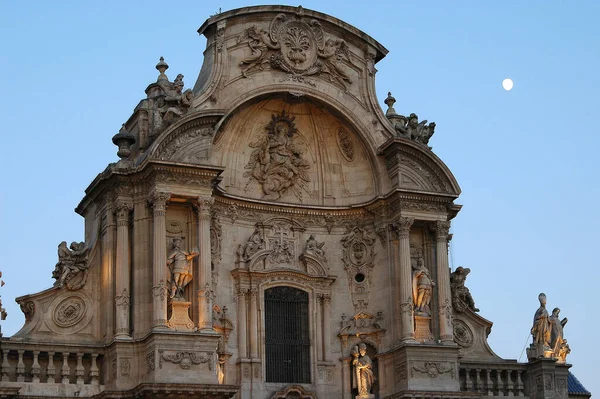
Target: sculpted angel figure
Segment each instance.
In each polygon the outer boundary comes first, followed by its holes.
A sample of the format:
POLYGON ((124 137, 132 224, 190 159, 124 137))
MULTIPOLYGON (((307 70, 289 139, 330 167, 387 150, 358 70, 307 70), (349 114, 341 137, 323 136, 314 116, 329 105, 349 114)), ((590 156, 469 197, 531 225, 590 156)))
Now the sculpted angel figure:
POLYGON ((323 258, 325 257, 325 251, 323 250, 324 242, 320 243, 315 238, 314 234, 311 234, 306 242, 305 252, 313 254, 318 257, 323 258))
POLYGON ((475 304, 472 296, 469 290, 465 285, 466 279, 471 269, 458 266, 455 271, 451 273, 450 278, 452 297, 453 308, 461 312, 469 308, 475 312, 479 312, 479 309, 475 307, 475 304))
POLYGON ((418 258, 416 267, 413 273, 413 299, 416 312, 421 312, 426 314, 430 314, 430 309, 429 305, 431 300, 434 283, 431 278, 429 271, 425 266, 423 258, 418 258))
POLYGON ((55 286, 61 288, 66 285, 68 289, 75 290, 81 288, 85 283, 87 270, 89 266, 87 263, 87 249, 84 242, 72 242, 68 248, 65 240, 58 245, 58 256, 59 260, 51 276, 56 279, 55 286))
POLYGON ((179 298, 183 297, 184 288, 192 281, 192 262, 195 257, 199 255, 198 249, 195 249, 189 253, 181 249, 181 238, 174 238, 172 246, 172 250, 167 258, 167 266, 170 270, 171 274, 171 287, 170 298, 179 298))
POLYGON ((371 359, 367 354, 366 343, 360 343, 359 345, 354 347, 351 353, 354 359, 353 359, 352 363, 355 369, 355 375, 356 387, 358 390, 358 397, 369 397, 374 382, 376 378, 373 372, 373 368, 371 359))
POLYGON ((549 318, 550 323, 551 327, 550 340, 550 346, 553 351, 553 356, 558 358, 563 364, 566 360, 566 356, 570 351, 567 341, 563 336, 563 329, 566 324, 569 320, 567 318, 559 319, 560 308, 553 308, 552 314, 549 318))

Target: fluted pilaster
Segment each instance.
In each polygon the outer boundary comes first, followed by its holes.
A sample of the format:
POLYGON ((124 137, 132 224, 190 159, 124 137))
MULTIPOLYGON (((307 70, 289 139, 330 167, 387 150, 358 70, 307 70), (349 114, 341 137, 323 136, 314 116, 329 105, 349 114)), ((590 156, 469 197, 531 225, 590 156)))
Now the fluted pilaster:
POLYGON ((153 209, 153 329, 163 329, 167 328, 167 299, 168 291, 167 287, 166 244, 166 228, 165 221, 167 204, 170 198, 170 194, 163 192, 154 192, 151 198, 151 202, 153 209))
POLYGON ((198 269, 196 275, 198 279, 198 284, 199 290, 197 294, 199 314, 199 324, 198 328, 202 330, 212 330, 213 325, 212 316, 212 305, 213 295, 211 283, 211 251, 210 232, 211 210, 215 198, 207 197, 200 197, 198 200, 198 230, 199 248, 198 269))
POLYGON ((130 332, 130 294, 131 290, 130 286, 131 266, 129 252, 129 235, 130 213, 133 208, 132 204, 122 201, 117 201, 114 209, 116 216, 117 231, 116 254, 116 295, 115 299, 116 311, 116 339, 131 339, 130 332))
POLYGON ((395 226, 398 242, 395 247, 400 253, 394 258, 398 259, 399 267, 395 274, 397 277, 396 286, 399 287, 399 298, 400 330, 400 339, 403 341, 414 341, 413 303, 412 292, 412 273, 410 249, 410 230, 414 222, 414 218, 404 217, 400 217, 395 221, 395 226))
POLYGON ((439 317, 440 339, 442 343, 453 344, 452 307, 450 283, 450 273, 448 259, 448 234, 450 226, 450 221, 436 221, 432 228, 435 234, 436 240, 436 254, 437 276, 438 303, 439 317))

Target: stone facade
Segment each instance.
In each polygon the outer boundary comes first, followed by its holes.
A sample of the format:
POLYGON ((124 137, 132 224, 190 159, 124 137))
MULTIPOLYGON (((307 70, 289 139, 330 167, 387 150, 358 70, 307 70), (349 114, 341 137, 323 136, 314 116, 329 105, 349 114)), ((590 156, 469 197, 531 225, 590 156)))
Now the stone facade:
POLYGON ((166 60, 159 60, 157 81, 148 86, 145 97, 113 139, 119 159, 94 179, 76 210, 85 220, 85 243, 59 244, 54 288, 18 298, 27 323, 14 337, 2 339, 2 397, 19 396, 122 398, 130 397, 243 398, 359 398, 529 396, 536 398, 567 398, 568 365, 551 357, 532 357, 527 365, 499 358, 486 343, 492 323, 480 316, 464 283, 469 268, 450 274, 448 258, 449 227, 461 207, 454 202, 461 192, 456 179, 428 145, 436 124, 395 113, 393 96, 386 98, 387 112, 383 112, 375 96, 375 65, 388 51, 368 35, 330 16, 298 7, 264 6, 227 11, 209 18, 198 30, 208 38, 205 59, 193 89, 185 90, 182 74, 170 81, 166 60), (268 347, 273 314, 266 307, 268 291, 284 286, 305 294, 305 381, 284 381, 269 376, 280 360, 268 347))

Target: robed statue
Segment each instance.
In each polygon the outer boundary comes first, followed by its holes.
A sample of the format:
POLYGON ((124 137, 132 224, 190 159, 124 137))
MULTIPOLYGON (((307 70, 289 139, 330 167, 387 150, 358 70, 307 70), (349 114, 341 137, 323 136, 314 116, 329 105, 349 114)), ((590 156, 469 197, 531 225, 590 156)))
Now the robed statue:
POLYGON ((375 376, 373 372, 373 367, 371 359, 367 354, 366 344, 360 343, 359 345, 354 347, 351 353, 354 359, 353 359, 352 363, 354 367, 355 375, 355 386, 358 390, 358 394, 355 398, 370 398, 374 397, 371 393, 372 388, 375 381, 375 376))

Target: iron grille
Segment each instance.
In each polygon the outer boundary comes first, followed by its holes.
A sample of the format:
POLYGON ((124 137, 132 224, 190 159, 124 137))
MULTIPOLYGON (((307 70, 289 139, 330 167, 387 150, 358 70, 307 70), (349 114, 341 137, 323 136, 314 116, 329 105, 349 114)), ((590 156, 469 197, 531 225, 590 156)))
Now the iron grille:
POLYGON ((265 330, 266 352, 266 382, 301 383, 310 383, 310 350, 309 327, 308 293, 295 288, 282 286, 269 289, 265 291, 265 330))

